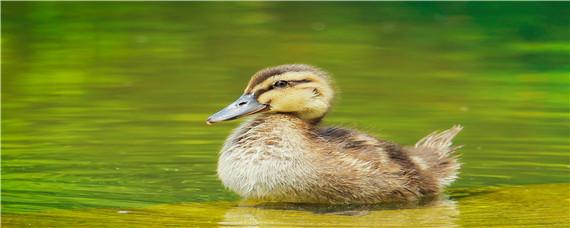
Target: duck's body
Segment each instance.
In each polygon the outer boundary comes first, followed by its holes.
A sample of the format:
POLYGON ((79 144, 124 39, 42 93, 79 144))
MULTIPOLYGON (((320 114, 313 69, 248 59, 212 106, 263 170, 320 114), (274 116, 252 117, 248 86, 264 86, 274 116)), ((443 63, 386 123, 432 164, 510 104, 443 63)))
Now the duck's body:
MULTIPOLYGON (((462 128, 456 127, 444 132, 431 134, 414 146, 405 148, 393 143, 379 139, 357 131, 338 128, 321 128, 318 123, 322 116, 311 114, 312 118, 290 112, 266 112, 246 121, 227 139, 221 153, 218 165, 218 174, 224 185, 246 199, 277 202, 323 203, 375 203, 416 201, 426 197, 433 197, 442 192, 443 187, 455 179, 459 165, 454 157, 449 155, 455 150, 451 146, 451 140, 462 128)), ((324 90, 318 90, 317 94, 322 95, 324 90)))

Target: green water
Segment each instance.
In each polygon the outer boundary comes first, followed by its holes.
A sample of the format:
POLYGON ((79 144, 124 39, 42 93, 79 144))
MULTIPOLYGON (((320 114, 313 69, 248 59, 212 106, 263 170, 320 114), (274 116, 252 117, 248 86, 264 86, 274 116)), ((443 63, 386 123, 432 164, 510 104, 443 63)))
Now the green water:
POLYGON ((2 2, 2 224, 6 226, 151 225, 196 226, 225 225, 307 226, 328 225, 408 225, 419 224, 439 226, 470 225, 567 225, 570 221, 570 124, 569 120, 570 52, 570 5, 566 3, 289 3, 40 3, 2 2), (225 190, 215 176, 217 154, 224 139, 239 121, 210 126, 204 124, 208 116, 239 96, 249 77, 263 67, 284 63, 310 63, 331 71, 339 91, 335 107, 324 123, 352 127, 404 144, 411 144, 430 132, 460 123, 466 127, 455 142, 466 145, 461 151, 463 166, 459 180, 447 190, 452 200, 436 205, 394 210, 358 210, 357 216, 313 212, 309 210, 238 207, 239 197, 225 190))

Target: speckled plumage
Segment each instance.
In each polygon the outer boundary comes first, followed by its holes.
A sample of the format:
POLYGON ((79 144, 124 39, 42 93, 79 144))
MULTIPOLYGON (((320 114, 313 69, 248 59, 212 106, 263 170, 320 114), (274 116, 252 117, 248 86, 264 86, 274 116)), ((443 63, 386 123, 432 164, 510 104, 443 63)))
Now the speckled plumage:
POLYGON ((242 124, 227 140, 220 156, 218 171, 221 181, 229 188, 245 198, 266 201, 332 203, 373 203, 417 200, 425 196, 433 196, 439 194, 449 178, 454 179, 458 165, 454 158, 446 157, 453 149, 446 144, 461 128, 456 127, 442 135, 442 142, 428 139, 416 147, 404 149, 395 144, 380 140, 360 132, 342 129, 320 129, 293 116, 285 114, 263 114, 242 124), (424 156, 422 152, 435 152, 441 150, 443 155, 436 154, 436 163, 424 156), (412 160, 410 156, 416 156, 416 161, 422 159, 425 164, 423 168, 412 160), (440 162, 439 156, 443 157, 440 162))
MULTIPOLYGON (((417 201, 423 198, 436 196, 441 193, 444 187, 456 179, 459 164, 452 154, 456 148, 451 146, 451 140, 461 129, 460 125, 443 132, 436 132, 419 141, 415 146, 405 147, 353 130, 338 128, 327 128, 319 126, 315 120, 305 118, 298 112, 267 111, 246 121, 232 133, 225 143, 220 155, 218 166, 218 175, 224 185, 244 198, 253 200, 279 202, 328 203, 336 204, 359 203, 363 204, 376 203, 417 201)), ((252 79, 248 87, 250 91, 256 87, 251 82, 259 84, 263 81, 252 79)), ((316 118, 321 119, 328 110, 327 106, 316 118)), ((286 70, 273 70, 283 75, 286 70)), ((308 69, 307 76, 316 76, 308 69)), ((265 75, 263 80, 271 80, 270 76, 265 75)), ((316 85, 315 89, 325 90, 316 85)), ((323 83, 329 83, 327 78, 323 83)), ((288 93, 296 93, 292 90, 288 93)))

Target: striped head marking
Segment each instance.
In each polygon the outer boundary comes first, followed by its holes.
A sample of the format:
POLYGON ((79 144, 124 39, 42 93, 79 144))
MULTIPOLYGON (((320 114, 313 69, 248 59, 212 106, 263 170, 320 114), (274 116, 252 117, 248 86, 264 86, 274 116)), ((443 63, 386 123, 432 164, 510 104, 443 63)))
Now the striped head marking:
POLYGON ((313 66, 300 64, 292 64, 290 65, 283 65, 267 68, 260 71, 253 75, 246 88, 243 95, 235 102, 221 111, 213 115, 208 119, 208 123, 213 123, 225 120, 235 119, 244 116, 259 112, 272 113, 288 113, 293 114, 304 120, 311 121, 320 120, 329 110, 333 97, 333 92, 330 82, 329 76, 323 71, 313 66))

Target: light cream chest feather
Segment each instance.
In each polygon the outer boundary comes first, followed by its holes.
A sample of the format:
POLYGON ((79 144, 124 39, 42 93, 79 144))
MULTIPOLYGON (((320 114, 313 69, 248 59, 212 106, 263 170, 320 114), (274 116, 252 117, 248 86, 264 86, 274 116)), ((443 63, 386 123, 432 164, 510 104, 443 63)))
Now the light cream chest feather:
POLYGON ((286 128, 277 128, 261 125, 244 132, 243 126, 233 133, 228 139, 221 153, 218 165, 218 175, 225 186, 246 198, 268 199, 285 197, 298 189, 308 186, 310 181, 317 179, 316 174, 306 152, 308 147, 304 142, 303 136, 294 130, 286 128))

